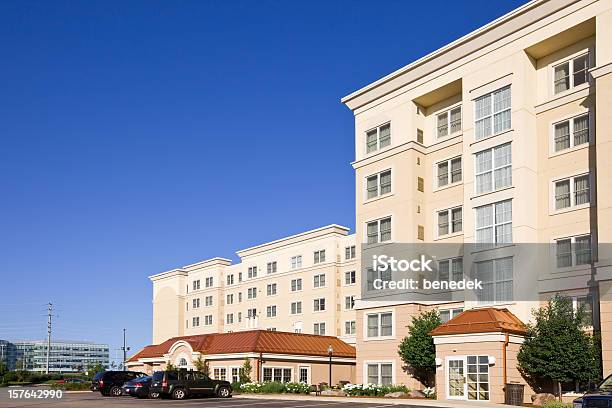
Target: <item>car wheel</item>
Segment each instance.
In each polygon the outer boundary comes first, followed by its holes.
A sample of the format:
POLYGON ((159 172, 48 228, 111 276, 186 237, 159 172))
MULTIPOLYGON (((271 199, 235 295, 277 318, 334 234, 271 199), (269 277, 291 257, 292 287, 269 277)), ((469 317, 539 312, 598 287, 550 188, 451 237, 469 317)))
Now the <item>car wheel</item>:
POLYGON ((110 395, 114 397, 118 397, 122 395, 122 391, 120 387, 116 386, 112 386, 110 390, 110 395))
POLYGON ((150 392, 149 394, 149 398, 154 399, 156 399, 160 397, 159 393, 155 392, 150 392))
POLYGON ((186 398, 186 393, 184 389, 180 388, 175 388, 177 389, 174 389, 171 395, 173 399, 181 400, 186 398))
POLYGON ((220 386, 217 390, 217 396, 221 398, 227 398, 231 397, 231 391, 228 387, 224 386, 220 386))

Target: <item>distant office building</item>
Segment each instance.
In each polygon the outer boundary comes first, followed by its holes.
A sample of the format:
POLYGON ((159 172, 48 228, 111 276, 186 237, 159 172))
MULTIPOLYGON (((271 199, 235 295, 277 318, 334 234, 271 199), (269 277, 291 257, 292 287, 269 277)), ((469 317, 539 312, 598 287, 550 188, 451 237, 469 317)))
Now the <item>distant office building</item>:
MULTIPOLYGON (((109 346, 105 344, 99 344, 83 341, 52 341, 51 345, 49 363, 49 371, 61 373, 85 371, 89 365, 101 364, 105 366, 109 366, 109 346)), ((0 358, 11 370, 20 369, 42 372, 46 371, 47 345, 46 340, 24 341, 12 341, 0 340, 0 358)))

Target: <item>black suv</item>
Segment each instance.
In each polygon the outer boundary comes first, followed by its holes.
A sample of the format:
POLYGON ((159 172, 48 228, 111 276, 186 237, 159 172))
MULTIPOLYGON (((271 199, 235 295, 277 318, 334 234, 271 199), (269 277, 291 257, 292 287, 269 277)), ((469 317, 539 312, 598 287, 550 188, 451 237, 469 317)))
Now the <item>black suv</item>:
POLYGON ((92 384, 90 388, 93 391, 99 391, 104 396, 122 396, 122 387, 124 383, 135 379, 135 378, 148 376, 144 373, 131 371, 103 371, 105 372, 100 372, 95 375, 92 380, 92 384))
POLYGON ((153 374, 150 389, 150 393, 157 393, 162 397, 170 397, 174 399, 182 399, 193 396, 215 396, 223 398, 229 398, 232 394, 231 384, 227 381, 217 380, 212 379, 203 373, 192 371, 188 371, 183 369, 178 371, 158 371, 153 374))

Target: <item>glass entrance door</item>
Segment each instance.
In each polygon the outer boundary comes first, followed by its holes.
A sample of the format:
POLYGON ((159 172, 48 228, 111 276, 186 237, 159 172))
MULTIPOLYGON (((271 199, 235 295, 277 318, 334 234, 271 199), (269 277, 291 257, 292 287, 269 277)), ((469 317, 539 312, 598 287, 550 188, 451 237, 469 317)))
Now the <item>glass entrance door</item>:
POLYGON ((467 356, 467 391, 469 400, 489 400, 489 371, 488 356, 467 356))
POLYGON ((466 362, 464 357, 459 358, 449 358, 448 363, 448 385, 447 394, 449 399, 466 399, 466 379, 465 370, 466 362))

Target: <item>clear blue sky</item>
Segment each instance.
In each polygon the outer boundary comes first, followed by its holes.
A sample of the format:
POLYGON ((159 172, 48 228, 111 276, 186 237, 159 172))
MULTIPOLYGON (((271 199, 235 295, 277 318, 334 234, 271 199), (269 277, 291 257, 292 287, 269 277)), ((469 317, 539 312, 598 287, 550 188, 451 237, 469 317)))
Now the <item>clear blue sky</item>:
POLYGON ((354 226, 354 177, 350 162, 354 159, 353 120, 350 112, 338 99, 519 6, 523 1, 310 1, 127 1, 4 1, 0 3, 0 338, 44 338, 46 331, 44 304, 49 300, 57 305, 56 339, 88 339, 110 343, 112 351, 120 346, 123 326, 127 328, 130 345, 135 349, 151 341, 151 285, 146 276, 214 256, 234 257, 235 250, 330 223, 354 226))

